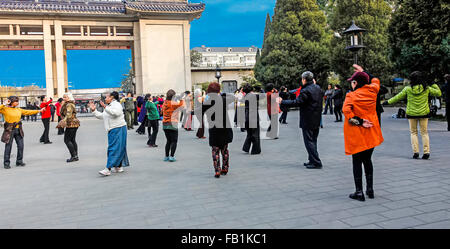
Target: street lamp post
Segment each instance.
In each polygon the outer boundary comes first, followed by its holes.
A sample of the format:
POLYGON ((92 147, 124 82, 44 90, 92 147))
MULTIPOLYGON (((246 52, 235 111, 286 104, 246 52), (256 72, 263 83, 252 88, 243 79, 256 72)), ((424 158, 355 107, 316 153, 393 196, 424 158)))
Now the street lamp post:
POLYGON ((215 76, 216 79, 217 77, 217 81, 220 85, 220 78, 222 77, 221 72, 221 70, 218 64, 216 67, 215 76))
POLYGON ((363 32, 365 32, 368 30, 356 26, 354 19, 351 26, 346 30, 342 33, 349 36, 349 45, 344 49, 352 51, 354 54, 354 63, 358 65, 358 51, 361 49, 365 48, 362 37, 363 32))

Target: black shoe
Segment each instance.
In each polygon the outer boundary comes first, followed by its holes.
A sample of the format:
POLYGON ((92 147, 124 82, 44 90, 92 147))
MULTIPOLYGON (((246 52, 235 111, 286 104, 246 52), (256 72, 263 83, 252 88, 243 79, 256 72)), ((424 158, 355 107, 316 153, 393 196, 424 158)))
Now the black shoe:
POLYGON ((360 190, 358 191, 356 191, 356 192, 349 195, 349 198, 354 199, 360 201, 365 201, 365 197, 363 192, 360 190))
POLYGON ((67 163, 78 161, 79 161, 79 158, 77 157, 71 157, 71 158, 66 160, 67 163))
POLYGON ((10 169, 11 167, 8 165, 4 165, 5 170, 6 169, 10 169))
POLYGON ((286 122, 282 122, 282 124, 289 124, 286 122))
POLYGON ((222 175, 227 175, 228 171, 229 170, 223 170, 219 173, 222 175))
POLYGON ((425 153, 422 157, 422 159, 427 160, 430 158, 430 154, 428 152, 426 155, 425 153))
POLYGON ((45 144, 52 144, 52 142, 50 141, 46 142, 43 143, 45 144))
POLYGON ((414 153, 413 158, 414 159, 418 159, 419 157, 419 153, 414 153))
POLYGON ((20 167, 24 167, 26 164, 22 162, 18 163, 16 163, 16 166, 20 167))
POLYGON ((366 192, 367 196, 371 199, 374 199, 373 181, 373 175, 366 175, 366 181, 367 187, 366 192))
POLYGON ((302 164, 305 166, 305 167, 309 165, 312 165, 312 163, 310 162, 302 164))
POLYGON ((335 120, 334 122, 341 122, 339 120, 335 120))
POLYGON ((214 177, 216 178, 220 178, 221 173, 220 172, 216 172, 214 177))
POLYGON ((311 165, 307 165, 306 168, 311 169, 321 169, 322 167, 322 165, 318 165, 310 164, 311 165))

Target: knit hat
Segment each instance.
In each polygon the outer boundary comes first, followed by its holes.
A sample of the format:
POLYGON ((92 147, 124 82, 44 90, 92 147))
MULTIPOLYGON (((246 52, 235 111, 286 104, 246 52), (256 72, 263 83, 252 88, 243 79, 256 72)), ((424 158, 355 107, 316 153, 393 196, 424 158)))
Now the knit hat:
POLYGON ((363 72, 355 72, 352 76, 351 78, 347 79, 347 81, 357 81, 358 85, 360 86, 364 85, 369 84, 369 75, 367 73, 363 72))

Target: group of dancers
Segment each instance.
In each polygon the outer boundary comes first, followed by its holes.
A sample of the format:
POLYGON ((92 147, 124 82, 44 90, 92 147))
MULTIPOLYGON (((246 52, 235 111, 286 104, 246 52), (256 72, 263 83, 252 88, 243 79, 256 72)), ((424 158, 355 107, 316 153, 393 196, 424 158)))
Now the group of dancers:
MULTIPOLYGON (((314 74, 308 71, 302 74, 302 82, 295 99, 287 98, 274 89, 273 85, 269 85, 265 94, 258 92, 251 85, 246 84, 234 95, 221 92, 221 84, 211 83, 204 94, 200 89, 194 91, 194 97, 189 91, 179 95, 172 89, 167 91, 163 102, 146 94, 144 103, 140 103, 141 113, 145 107, 145 125, 149 130, 147 145, 152 148, 158 147, 156 140, 162 113, 162 129, 166 138, 163 162, 176 162, 175 152, 177 148, 179 124, 182 119, 182 127, 187 130, 192 130, 193 116, 197 116, 200 125, 197 138, 204 139, 204 130, 207 126, 215 178, 229 174, 230 160, 229 144, 233 142, 233 127, 229 115, 229 106, 235 105, 235 124, 248 133, 241 150, 251 154, 261 154, 259 105, 262 97, 266 97, 270 124, 267 135, 271 139, 277 139, 279 134, 279 123, 286 123, 286 116, 279 117, 279 113, 287 111, 289 107, 298 106, 300 115, 300 126, 309 160, 303 164, 307 169, 319 169, 323 167, 317 148, 317 140, 322 122, 324 93, 314 78, 314 74), (182 112, 185 118, 179 119, 182 112)), ((340 104, 345 117, 343 130, 345 143, 345 155, 352 155, 354 181, 356 191, 348 197, 361 201, 365 200, 362 181, 362 165, 366 176, 366 195, 370 198, 374 198, 372 156, 374 149, 384 141, 381 129, 380 114, 377 109, 379 102, 380 80, 366 72, 358 65, 353 65, 355 72, 349 80, 352 89, 345 97, 344 103, 335 103, 334 111, 340 113, 340 104)), ((120 173, 130 164, 127 153, 127 132, 130 128, 131 114, 126 114, 130 110, 119 97, 119 93, 114 91, 106 95, 105 101, 99 103, 103 110, 99 111, 95 103, 91 101, 89 107, 96 118, 103 120, 108 139, 107 159, 106 168, 98 172, 104 176, 109 176, 113 172, 120 173)), ((411 85, 383 104, 392 104, 403 99, 408 99, 407 110, 411 134, 411 142, 414 154, 413 158, 418 159, 418 133, 417 126, 419 124, 424 146, 423 159, 430 159, 430 150, 427 126, 429 113, 428 96, 441 96, 441 91, 437 85, 426 85, 420 72, 413 72, 411 76, 411 85)), ((46 112, 52 99, 42 98, 41 110, 25 110, 18 108, 18 98, 13 96, 0 106, 0 112, 5 118, 5 127, 2 140, 5 144, 4 167, 10 169, 10 156, 13 140, 17 142, 18 150, 16 166, 25 166, 23 159, 23 133, 21 117, 46 112)), ((76 135, 80 122, 77 117, 74 99, 71 93, 64 94, 60 112, 61 117, 56 128, 64 130, 64 141, 71 155, 67 162, 79 161, 76 135)), ((40 142, 48 143, 48 123, 44 121, 45 130, 40 142)), ((335 92, 341 98, 341 88, 337 87, 335 92)), ((339 114, 335 117, 339 123, 342 119, 339 114)), ((287 93, 287 89, 283 88, 281 93, 287 93)), ((331 99, 335 99, 337 95, 333 93, 331 99)))

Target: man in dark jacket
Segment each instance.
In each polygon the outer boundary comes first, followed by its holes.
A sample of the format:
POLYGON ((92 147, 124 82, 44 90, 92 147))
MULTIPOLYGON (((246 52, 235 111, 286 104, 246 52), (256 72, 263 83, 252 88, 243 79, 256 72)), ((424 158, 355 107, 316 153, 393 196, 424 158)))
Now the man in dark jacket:
POLYGON ((300 127, 302 130, 304 142, 309 156, 309 162, 304 164, 308 169, 319 169, 323 167, 317 151, 317 140, 319 133, 321 120, 322 110, 323 94, 321 88, 315 84, 313 73, 307 71, 302 74, 302 82, 303 86, 298 97, 294 100, 283 100, 281 105, 294 106, 300 106, 300 127))
POLYGON ((450 85, 449 87, 450 81, 450 74, 447 74, 444 76, 445 84, 443 88, 443 91, 445 95, 446 105, 446 117, 448 125, 448 131, 450 131, 450 85))

